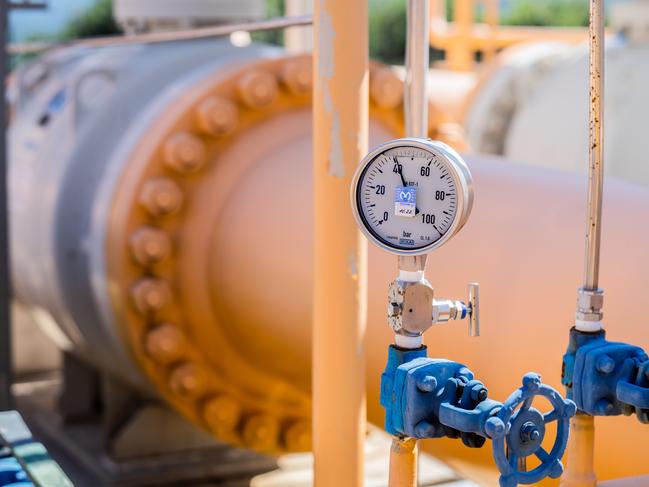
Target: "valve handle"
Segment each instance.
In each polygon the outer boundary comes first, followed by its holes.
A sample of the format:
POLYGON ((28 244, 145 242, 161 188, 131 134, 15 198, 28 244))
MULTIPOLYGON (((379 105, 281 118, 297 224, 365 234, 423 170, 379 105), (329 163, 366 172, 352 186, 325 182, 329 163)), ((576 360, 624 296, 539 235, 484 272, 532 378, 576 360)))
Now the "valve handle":
POLYGON ((513 487, 519 484, 533 484, 548 476, 552 478, 559 478, 564 470, 561 460, 567 444, 570 418, 576 414, 576 404, 568 399, 564 400, 554 388, 541 383, 541 377, 535 373, 528 373, 523 378, 521 387, 510 395, 496 415, 487 420, 485 428, 492 440, 494 459, 501 473, 500 482, 501 487, 513 487), (542 446, 545 433, 545 425, 553 421, 557 421, 556 439, 549 453, 542 446), (531 406, 535 396, 542 396, 548 399, 554 409, 544 414, 531 406), (523 459, 533 454, 541 461, 540 465, 529 471, 519 470, 519 459, 523 459))
POLYGON ((480 336, 479 304, 479 283, 468 283, 468 301, 467 305, 468 319, 468 335, 471 337, 476 337, 480 336))

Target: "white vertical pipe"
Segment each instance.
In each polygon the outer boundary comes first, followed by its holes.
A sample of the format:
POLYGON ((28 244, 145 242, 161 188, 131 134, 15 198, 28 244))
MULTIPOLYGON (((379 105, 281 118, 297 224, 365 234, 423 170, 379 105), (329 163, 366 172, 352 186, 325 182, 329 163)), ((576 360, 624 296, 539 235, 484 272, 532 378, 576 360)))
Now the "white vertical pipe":
POLYGON ((404 102, 406 135, 410 137, 428 137, 428 129, 427 81, 429 62, 429 0, 408 0, 407 7, 407 35, 406 58, 406 72, 404 102))

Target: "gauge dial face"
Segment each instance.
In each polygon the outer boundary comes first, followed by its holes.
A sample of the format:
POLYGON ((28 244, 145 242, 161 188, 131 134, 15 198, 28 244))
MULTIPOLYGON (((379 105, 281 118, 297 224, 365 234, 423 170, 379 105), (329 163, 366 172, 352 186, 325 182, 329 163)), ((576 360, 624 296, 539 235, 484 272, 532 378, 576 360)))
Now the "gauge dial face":
POLYGON ((429 141, 411 142, 418 139, 403 139, 385 145, 372 153, 365 159, 357 174, 355 185, 355 213, 366 235, 380 245, 398 253, 424 253, 440 245, 457 230, 459 221, 464 218, 464 199, 470 188, 470 179, 464 177, 465 164, 460 160, 462 167, 453 159, 460 157, 446 146, 429 141))

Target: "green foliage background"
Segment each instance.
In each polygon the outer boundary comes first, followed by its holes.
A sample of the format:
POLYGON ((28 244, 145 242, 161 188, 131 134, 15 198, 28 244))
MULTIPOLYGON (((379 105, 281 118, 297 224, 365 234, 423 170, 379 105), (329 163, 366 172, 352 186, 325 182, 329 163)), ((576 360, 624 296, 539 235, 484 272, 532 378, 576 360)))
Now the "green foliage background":
POLYGON ((510 25, 555 26, 588 26, 589 14, 588 2, 585 0, 518 0, 513 6, 510 12, 501 19, 501 24, 510 25))
POLYGON ((78 17, 71 21, 66 27, 60 37, 63 40, 68 40, 89 37, 111 35, 120 33, 120 29, 113 18, 112 11, 112 0, 97 0, 95 4, 78 17))
MULTIPOLYGON (((388 63, 403 63, 405 48, 406 26, 406 0, 370 0, 370 18, 369 22, 370 38, 370 57, 388 63)), ((504 25, 559 26, 588 26, 588 0, 516 0, 510 10, 501 16, 500 23, 504 25)), ((453 14, 453 4, 452 0, 446 0, 447 8, 447 18, 451 21, 453 14)), ((440 52, 431 51, 431 60, 440 58, 440 52)), ((478 20, 481 16, 481 11, 475 13, 478 20)))

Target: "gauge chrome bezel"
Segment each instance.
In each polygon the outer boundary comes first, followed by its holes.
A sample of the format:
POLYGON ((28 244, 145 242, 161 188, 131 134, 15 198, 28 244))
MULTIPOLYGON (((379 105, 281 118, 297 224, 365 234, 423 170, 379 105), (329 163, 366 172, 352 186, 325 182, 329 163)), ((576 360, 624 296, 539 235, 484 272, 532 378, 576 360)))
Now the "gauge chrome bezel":
POLYGON ((353 177, 350 192, 352 211, 357 224, 365 236, 377 246, 389 252, 399 255, 419 255, 426 254, 439 247, 446 242, 462 228, 468 219, 473 203, 473 181, 468 166, 456 151, 442 142, 419 138, 400 138, 381 144, 370 151, 363 159, 357 168, 353 177), (441 159, 451 175, 456 188, 457 196, 457 210, 454 219, 446 233, 438 240, 428 245, 415 249, 401 248, 383 239, 377 235, 366 220, 360 208, 359 191, 359 185, 365 172, 376 158, 385 152, 395 148, 414 148, 429 152, 441 159))

